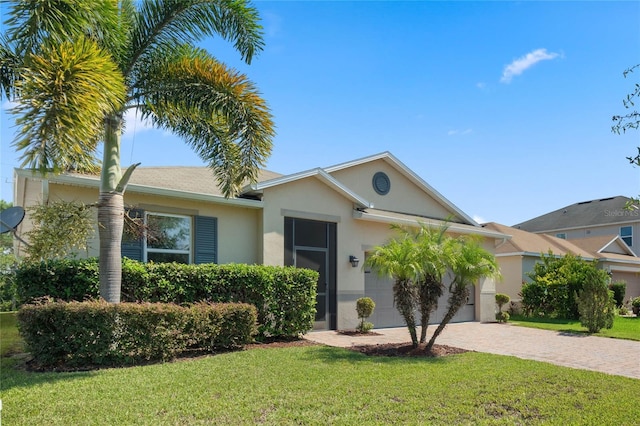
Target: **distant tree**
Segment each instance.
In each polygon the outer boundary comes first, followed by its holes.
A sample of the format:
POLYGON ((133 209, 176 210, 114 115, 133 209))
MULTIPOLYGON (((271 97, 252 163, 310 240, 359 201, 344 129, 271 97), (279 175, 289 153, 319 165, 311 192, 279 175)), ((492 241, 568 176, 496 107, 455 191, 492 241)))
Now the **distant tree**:
POLYGON ((91 207, 81 203, 60 201, 47 204, 41 204, 28 208, 34 228, 24 234, 29 239, 29 245, 26 250, 28 260, 33 261, 56 259, 67 257, 78 251, 87 250, 87 243, 94 231, 94 219, 91 207))
POLYGON ((127 109, 136 109, 157 127, 178 134, 211 167, 225 196, 233 196, 244 182, 254 181, 271 152, 274 127, 269 109, 254 84, 243 75, 227 67, 196 43, 215 35, 231 42, 247 64, 264 47, 258 12, 245 0, 204 1, 200 0, 97 0, 15 1, 7 9, 9 18, 0 38, 0 87, 2 95, 17 102, 14 111, 19 132, 15 143, 24 165, 44 171, 101 170, 98 210, 100 242, 100 295, 109 302, 119 303, 121 287, 121 245, 124 217, 123 196, 131 174, 137 165, 121 170, 120 144, 127 109), (95 157, 102 142, 102 163, 95 157))
MULTIPOLYGON (((615 123, 612 127, 612 132, 617 134, 626 133, 627 130, 640 128, 640 112, 635 107, 635 103, 640 97, 640 81, 635 83, 634 88, 623 100, 623 104, 624 108, 631 111, 623 115, 614 115, 611 120, 615 123)), ((640 166, 640 146, 638 146, 636 155, 626 157, 630 164, 640 166)), ((630 199, 626 204, 627 209, 636 208, 640 205, 640 196, 630 197, 630 199)), ((623 76, 626 78, 635 71, 640 68, 640 64, 636 64, 623 72, 623 76)))

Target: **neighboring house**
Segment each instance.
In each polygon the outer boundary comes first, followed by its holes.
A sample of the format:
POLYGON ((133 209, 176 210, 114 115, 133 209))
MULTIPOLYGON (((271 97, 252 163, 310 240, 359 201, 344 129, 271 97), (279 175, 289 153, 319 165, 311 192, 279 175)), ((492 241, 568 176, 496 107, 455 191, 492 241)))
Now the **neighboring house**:
MULTIPOLYGON (((319 271, 316 328, 327 329, 354 328, 358 320, 354 305, 358 297, 369 296, 376 302, 375 315, 369 319, 378 327, 402 326, 403 322, 393 306, 392 283, 351 263, 352 257, 363 260, 374 246, 382 244, 393 235, 390 224, 416 225, 422 223, 439 226, 448 221, 451 235, 470 234, 484 236, 485 246, 490 251, 506 237, 501 233, 481 227, 391 154, 386 152, 330 167, 313 169, 288 175, 281 175, 265 171, 261 172, 258 183, 246 186, 236 198, 223 198, 210 169, 203 167, 169 167, 137 168, 124 196, 131 215, 144 218, 147 224, 163 231, 166 237, 162 244, 152 241, 124 239, 122 255, 141 260, 261 264, 306 267, 319 271)), ((13 204, 28 207, 41 202, 61 200, 95 203, 98 196, 99 180, 97 176, 70 174, 45 177, 17 168, 13 204)), ((489 278, 478 283, 467 304, 454 321, 494 321, 495 283, 489 278)), ((434 321, 440 321, 446 301, 444 297, 434 321)), ((28 216, 18 230, 23 233, 31 226, 28 216)), ((97 241, 92 241, 89 256, 97 255, 97 241)))
POLYGON ((541 254, 547 255, 551 250, 556 257, 571 254, 587 260, 597 260, 598 267, 610 272, 612 281, 617 281, 621 280, 627 282, 625 300, 633 297, 640 296, 640 259, 627 245, 619 235, 606 235, 594 237, 568 240, 544 234, 536 234, 492 222, 484 225, 485 229, 509 235, 511 238, 496 247, 495 251, 497 260, 500 266, 503 279, 496 286, 496 292, 508 294, 514 302, 518 302, 521 298, 519 294, 524 281, 531 281, 527 273, 533 270, 535 263, 540 261, 541 254))
POLYGON ((636 253, 640 253, 640 210, 634 207, 629 209, 625 207, 630 198, 621 196, 606 198, 576 203, 512 226, 522 230, 537 233, 543 233, 570 240, 607 235, 619 235, 626 244, 636 253))

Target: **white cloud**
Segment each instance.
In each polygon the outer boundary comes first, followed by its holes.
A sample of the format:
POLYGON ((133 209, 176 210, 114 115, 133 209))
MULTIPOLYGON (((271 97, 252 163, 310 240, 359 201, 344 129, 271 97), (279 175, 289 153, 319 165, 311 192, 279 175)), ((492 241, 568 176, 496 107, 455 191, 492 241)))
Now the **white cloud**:
POLYGON ((537 49, 515 60, 504 68, 502 77, 500 81, 503 83, 510 83, 513 77, 519 75, 537 63, 544 60, 553 60, 561 55, 553 52, 549 53, 546 49, 537 49))
POLYGON ((127 109, 124 116, 125 124, 125 131, 122 137, 133 137, 137 133, 153 129, 155 128, 150 120, 142 120, 140 113, 138 113, 136 109, 127 109))

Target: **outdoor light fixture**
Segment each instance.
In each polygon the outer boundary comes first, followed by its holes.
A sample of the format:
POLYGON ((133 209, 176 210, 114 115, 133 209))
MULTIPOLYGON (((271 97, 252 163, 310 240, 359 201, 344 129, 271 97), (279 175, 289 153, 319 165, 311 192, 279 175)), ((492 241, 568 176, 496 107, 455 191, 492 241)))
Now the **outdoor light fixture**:
POLYGON ((356 256, 352 255, 349 256, 349 261, 354 268, 358 266, 359 260, 356 256))

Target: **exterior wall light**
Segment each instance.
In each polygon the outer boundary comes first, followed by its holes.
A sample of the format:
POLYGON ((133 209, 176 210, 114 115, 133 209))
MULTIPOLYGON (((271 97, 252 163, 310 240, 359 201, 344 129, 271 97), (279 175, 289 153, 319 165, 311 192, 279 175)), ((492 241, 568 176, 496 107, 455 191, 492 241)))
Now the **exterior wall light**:
POLYGON ((349 256, 349 261, 354 268, 358 266, 359 260, 356 256, 352 255, 349 256))

